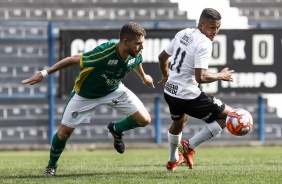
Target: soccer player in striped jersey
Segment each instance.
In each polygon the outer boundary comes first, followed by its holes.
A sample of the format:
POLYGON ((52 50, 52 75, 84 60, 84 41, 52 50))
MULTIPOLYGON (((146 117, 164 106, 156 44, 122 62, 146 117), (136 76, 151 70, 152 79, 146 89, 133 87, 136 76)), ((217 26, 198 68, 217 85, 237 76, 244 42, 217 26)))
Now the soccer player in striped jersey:
POLYGON ((65 147, 67 141, 76 127, 81 123, 89 123, 91 115, 96 107, 103 105, 107 105, 126 115, 126 118, 116 122, 109 122, 108 127, 109 131, 112 135, 114 140, 114 146, 117 151, 122 154, 125 149, 124 142, 122 138, 122 132, 139 127, 143 127, 149 124, 152 119, 143 104, 138 97, 120 81, 132 70, 134 70, 146 86, 154 88, 152 77, 144 73, 142 66, 142 56, 141 52, 143 48, 143 43, 147 32, 138 24, 130 22, 122 27, 120 31, 119 40, 107 42, 98 46, 92 50, 79 55, 70 56, 63 59, 46 70, 41 71, 29 78, 22 81, 23 84, 28 84, 32 85, 40 82, 46 76, 64 68, 74 65, 80 65, 80 70, 76 77, 74 87, 66 104, 62 119, 61 124, 57 132, 53 137, 50 152, 50 159, 43 175, 46 176, 55 176, 59 158, 65 147))
POLYGON ((220 80, 227 81, 233 81, 231 74, 235 71, 225 68, 218 73, 213 73, 207 70, 212 51, 212 42, 217 34, 221 25, 221 16, 219 12, 211 8, 207 8, 202 11, 197 28, 189 28, 179 31, 174 38, 165 49, 160 53, 159 58, 160 68, 162 72, 162 78, 160 82, 165 85, 164 90, 164 97, 169 107, 172 121, 173 121, 168 133, 169 151, 169 160, 166 166, 167 170, 172 171, 182 162, 182 156, 187 166, 192 169, 194 165, 193 163, 194 149, 203 142, 219 134, 225 126, 225 120, 228 113, 233 109, 214 97, 206 94, 199 88, 199 83, 209 83, 220 80), (181 140, 182 135, 182 131, 186 123, 188 115, 202 120, 207 123, 203 129, 188 140, 181 140), (171 55, 172 60, 169 66, 168 60, 171 55), (177 147, 183 155, 178 155, 177 147))

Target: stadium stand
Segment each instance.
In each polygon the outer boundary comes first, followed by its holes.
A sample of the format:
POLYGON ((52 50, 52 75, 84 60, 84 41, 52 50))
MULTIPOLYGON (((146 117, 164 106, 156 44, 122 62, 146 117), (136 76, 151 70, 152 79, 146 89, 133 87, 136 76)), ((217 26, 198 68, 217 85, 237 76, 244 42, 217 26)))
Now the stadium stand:
POLYGON ((282 1, 280 0, 230 0, 230 6, 239 8, 239 14, 243 16, 247 16, 250 23, 251 22, 281 22, 282 20, 282 1))
POLYGON ((197 20, 201 12, 200 10, 204 8, 209 7, 217 9, 221 13, 223 18, 222 20, 222 24, 221 29, 244 29, 249 28, 248 19, 246 16, 243 16, 239 15, 239 11, 238 8, 230 6, 230 2, 227 0, 212 0, 214 1, 206 0, 197 0, 199 1, 188 0, 182 1, 184 0, 173 0, 173 2, 177 2, 180 10, 188 12, 187 13, 187 17, 188 19, 197 20), (231 16, 232 17, 232 21, 230 21, 231 16))
POLYGON ((80 21, 103 20, 134 20, 136 21, 141 20, 155 20, 159 21, 164 20, 172 20, 176 21, 181 20, 187 20, 185 12, 179 11, 176 3, 171 3, 167 0, 163 1, 128 1, 111 1, 61 1, 57 2, 49 1, 10 1, 10 3, 1 2, 0 4, 4 4, 0 10, 0 20, 21 21, 80 21), (114 8, 112 4, 112 3, 114 3, 114 8), (18 8, 20 7, 26 7, 24 8, 18 8))
MULTIPOLYGON (((262 21, 275 21, 282 26, 282 5, 281 0, 201 0, 194 1, 189 0, 64 0, 0 0, 0 56, 1 60, 0 73, 0 96, 1 100, 0 107, 0 145, 9 144, 48 144, 48 121, 49 117, 48 94, 48 78, 36 86, 21 86, 20 81, 40 70, 48 67, 48 23, 53 21, 65 27, 67 22, 71 26, 82 25, 85 27, 116 27, 116 21, 138 21, 148 27, 157 25, 161 28, 182 28, 188 25, 195 27, 200 11, 205 7, 213 7, 219 10, 223 16, 222 28, 227 29, 236 28, 245 29, 256 25, 262 21)), ((76 129, 69 143, 78 143, 109 142, 110 136, 105 138, 107 134, 106 124, 112 119, 116 119, 122 116, 112 109, 107 107, 101 107, 94 111, 95 121, 95 126, 83 125, 76 129)), ((257 95, 242 96, 240 103, 234 99, 224 96, 218 96, 225 102, 236 107, 244 107, 252 113, 257 121, 257 95)), ((143 129, 137 129, 125 135, 128 142, 139 140, 154 142, 155 128, 151 125, 143 129)), ((167 106, 163 105, 161 112, 163 120, 162 133, 163 141, 166 141, 166 135, 170 120, 167 106)), ((277 121, 274 108, 266 108, 267 118, 273 123, 268 130, 269 134, 275 134, 277 121)), ((66 100, 56 99, 55 114, 55 124, 59 125, 66 100)), ((146 105, 154 120, 154 113, 155 109, 153 97, 140 97, 146 105)), ((185 129, 186 132, 195 133, 201 128, 195 119, 191 118, 191 129, 185 129)), ((59 60, 59 47, 58 40, 54 41, 55 61, 59 60)), ((59 25, 53 31, 54 35, 58 36, 59 25)), ((58 91, 58 82, 53 90, 58 91)), ((228 135, 222 134, 224 138, 228 140, 228 135)), ((58 81, 59 73, 54 77, 58 81)), ((161 103, 166 104, 162 99, 161 103)))

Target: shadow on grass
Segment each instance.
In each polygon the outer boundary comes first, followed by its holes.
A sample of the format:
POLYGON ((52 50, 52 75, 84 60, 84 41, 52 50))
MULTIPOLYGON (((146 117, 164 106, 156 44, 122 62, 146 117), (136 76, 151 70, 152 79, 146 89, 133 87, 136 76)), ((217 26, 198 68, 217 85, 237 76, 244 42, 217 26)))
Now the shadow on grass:
POLYGON ((148 172, 152 172, 152 169, 156 171, 156 174, 160 172, 166 171, 165 165, 166 163, 162 164, 154 164, 148 165, 144 164, 132 165, 127 165, 117 166, 119 165, 113 166, 107 171, 101 172, 97 170, 93 169, 93 171, 85 170, 84 173, 78 173, 68 170, 67 168, 61 167, 60 172, 54 177, 44 177, 43 174, 34 175, 28 174, 24 175, 20 175, 14 176, 16 175, 5 175, 0 176, 0 182, 2 178, 3 179, 25 179, 54 178, 63 178, 84 177, 88 177, 99 176, 106 177, 110 175, 133 175, 131 176, 141 175, 146 176, 148 172), (142 170, 140 171, 132 171, 134 170, 128 171, 128 170, 136 168, 137 166, 139 170, 140 169, 142 170), (158 172, 158 169, 153 169, 155 168, 164 168, 158 172), (63 174, 59 174, 62 173, 63 171, 63 174))
MULTIPOLYGON (((40 179, 44 178, 48 179, 65 178, 70 178, 89 177, 104 177, 115 176, 119 177, 123 175, 126 175, 126 177, 142 177, 140 176, 145 177, 148 175, 148 171, 139 172, 137 171, 131 172, 125 171, 127 172, 102 172, 84 173, 78 173, 72 174, 74 173, 64 174, 58 174, 54 177, 46 177, 42 175, 34 175, 16 176, 0 176, 0 182, 2 178, 3 179, 40 179)), ((171 173, 166 171, 166 170, 160 172, 171 173)), ((159 172, 154 173, 157 174, 159 174, 159 172)), ((160 178, 162 178, 161 176, 160 178)))

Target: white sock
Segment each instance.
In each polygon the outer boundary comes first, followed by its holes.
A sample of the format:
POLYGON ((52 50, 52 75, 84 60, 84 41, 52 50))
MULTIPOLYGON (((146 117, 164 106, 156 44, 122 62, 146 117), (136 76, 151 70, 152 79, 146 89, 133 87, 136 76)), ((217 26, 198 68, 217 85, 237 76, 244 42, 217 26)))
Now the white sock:
POLYGON ((189 140, 189 148, 194 149, 202 143, 211 138, 215 136, 221 132, 222 130, 222 129, 216 121, 212 121, 214 122, 208 124, 200 131, 191 138, 189 140))
POLYGON ((179 144, 182 136, 182 133, 178 134, 180 135, 176 135, 170 134, 169 131, 167 135, 168 135, 169 151, 169 161, 173 162, 177 162, 179 158, 177 145, 179 144))

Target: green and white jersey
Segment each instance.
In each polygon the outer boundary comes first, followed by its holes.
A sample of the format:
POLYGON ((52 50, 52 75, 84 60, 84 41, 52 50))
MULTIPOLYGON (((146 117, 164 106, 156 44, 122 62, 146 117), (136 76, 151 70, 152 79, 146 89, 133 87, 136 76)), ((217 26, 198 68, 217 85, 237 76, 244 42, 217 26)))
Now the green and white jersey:
POLYGON ((76 78, 74 88, 75 92, 79 95, 85 98, 89 99, 102 97, 107 95, 117 89, 122 80, 127 74, 130 71, 140 63, 142 62, 142 56, 140 52, 136 58, 130 56, 124 61, 119 57, 117 45, 120 42, 117 40, 112 40, 98 46, 92 50, 88 52, 82 53, 80 60, 80 70, 76 78))

